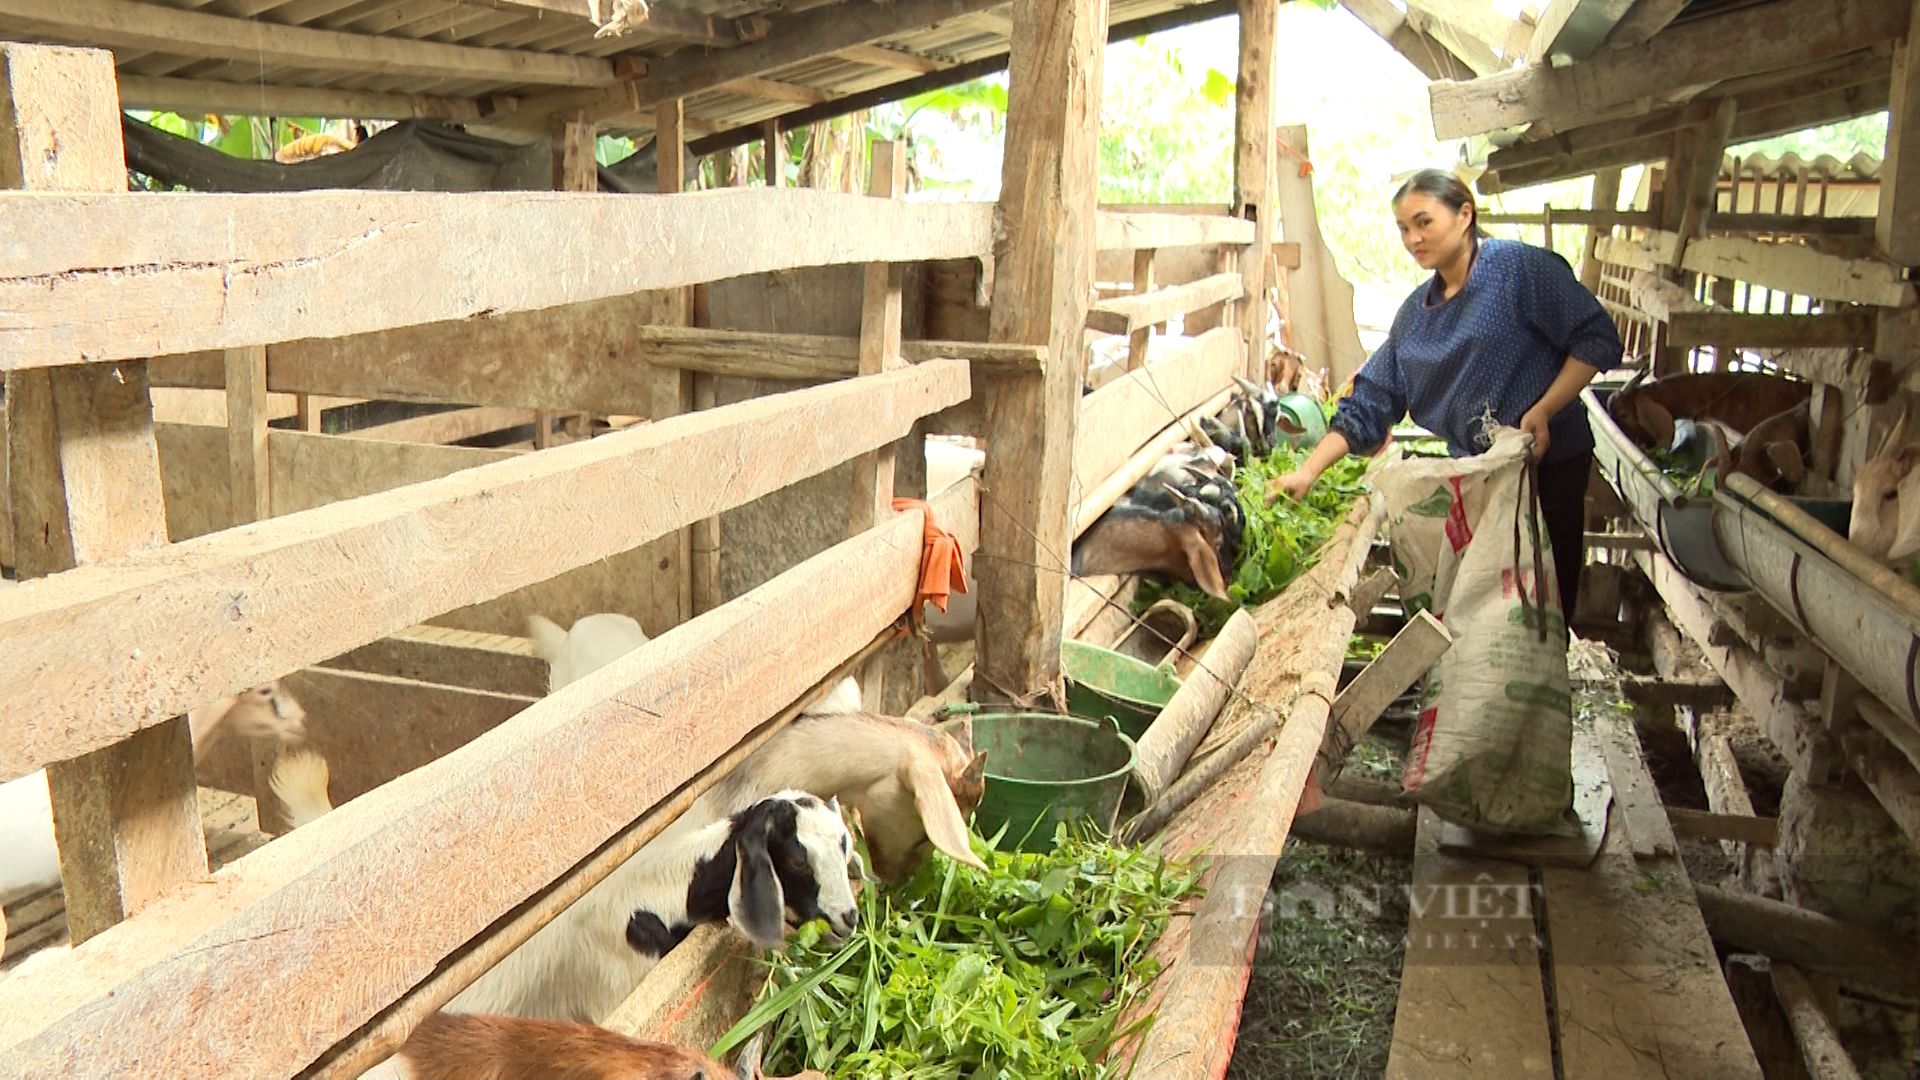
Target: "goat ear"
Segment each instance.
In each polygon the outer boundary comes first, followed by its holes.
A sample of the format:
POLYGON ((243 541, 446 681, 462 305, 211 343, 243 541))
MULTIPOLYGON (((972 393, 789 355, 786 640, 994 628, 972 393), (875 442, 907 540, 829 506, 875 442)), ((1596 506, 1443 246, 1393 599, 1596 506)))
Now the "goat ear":
POLYGON ((970 784, 979 784, 984 782, 984 771, 988 755, 984 750, 972 756, 967 767, 962 776, 963 780, 970 784))
POLYGON ((784 940, 784 893, 774 868, 768 845, 769 822, 764 817, 750 821, 735 839, 736 869, 729 895, 729 922, 756 945, 768 949, 780 947, 784 940))
POLYGON ((971 850, 966 826, 946 777, 938 766, 927 756, 915 754, 906 769, 906 781, 913 793, 916 807, 927 835, 933 846, 955 860, 985 872, 987 868, 971 850))
POLYGON ((1209 595, 1224 600, 1231 599, 1222 573, 1217 554, 1201 535, 1198 529, 1188 527, 1175 530, 1180 548, 1184 555, 1199 587, 1209 595))
POLYGON ((951 723, 943 729, 956 743, 962 756, 971 757, 973 753, 973 729, 970 715, 964 715, 951 723))

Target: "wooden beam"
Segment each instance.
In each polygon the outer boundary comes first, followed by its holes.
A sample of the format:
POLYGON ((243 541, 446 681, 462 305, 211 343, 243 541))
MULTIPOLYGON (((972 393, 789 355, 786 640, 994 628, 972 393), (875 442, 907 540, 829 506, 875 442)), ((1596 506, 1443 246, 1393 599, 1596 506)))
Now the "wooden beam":
POLYGON ((945 360, 865 379, 787 393, 653 424, 456 473, 376 500, 348 502, 69 572, 56 582, 20 586, 0 618, 0 688, 6 713, 23 717, 0 746, 0 775, 7 779, 103 745, 198 705, 367 643, 450 609, 489 599, 636 546, 902 437, 917 418, 965 399, 970 389, 964 363, 945 360), (313 582, 329 583, 359 598, 375 580, 377 601, 338 605, 319 601, 313 582), (576 509, 586 496, 625 507, 622 514, 580 519, 576 509), (500 559, 530 534, 546 536, 535 558, 500 559), (724 458, 738 467, 716 478, 710 463, 724 458), (556 532, 550 522, 564 518, 577 524, 556 532), (445 543, 420 543, 421 536, 453 537, 445 543))
MULTIPOLYGON (((858 374, 860 339, 851 337, 718 330, 661 326, 636 327, 630 337, 644 363, 745 378, 830 379, 851 377, 858 374)), ((910 364, 943 358, 966 359, 977 373, 993 377, 1040 376, 1047 366, 1044 346, 997 343, 929 341, 902 341, 899 355, 910 364)))
POLYGON ((919 74, 927 74, 952 65, 946 62, 898 48, 866 45, 856 45, 837 50, 835 55, 845 60, 870 66, 884 67, 919 74))
POLYGON ((1340 775, 1348 756, 1385 710, 1433 667, 1452 644, 1452 636, 1432 614, 1424 610, 1416 613, 1380 653, 1371 661, 1336 695, 1326 733, 1315 767, 1315 775, 1324 792, 1340 775))
POLYGON ((634 80, 635 109, 644 109, 745 78, 763 76, 781 68, 828 53, 874 42, 993 6, 999 0, 898 0, 888 6, 832 5, 771 20, 771 30, 764 40, 717 53, 704 55, 683 53, 661 58, 646 57, 644 74, 634 80))
POLYGON ((757 99, 801 105, 815 105, 829 100, 836 95, 796 83, 756 77, 749 77, 734 80, 716 89, 757 99))
POLYGON ((1670 24, 1686 6, 1689 0, 1634 0, 1626 13, 1608 34, 1604 42, 1609 48, 1630 48, 1642 45, 1670 24))
POLYGON ((1450 54, 1464 62, 1475 76, 1488 74, 1509 66, 1495 53, 1491 43, 1466 30, 1455 21, 1456 14, 1468 9, 1463 5, 1414 3, 1408 6, 1406 17, 1408 25, 1446 48, 1450 54), (1444 9, 1444 13, 1429 10, 1435 7, 1444 9))
MULTIPOLYGON (((981 555, 977 558, 976 697, 1027 702, 1057 685, 1064 602, 1063 578, 1072 538, 1072 491, 1086 311, 1093 291, 1094 256, 1102 226, 1097 211, 1097 130, 1086 119, 1098 115, 1108 11, 1105 0, 1014 0, 1002 189, 997 208, 1002 241, 997 243, 989 340, 1047 346, 1054 361, 1041 379, 1003 380, 993 386, 988 406, 988 445, 983 487, 991 496, 991 509, 983 507, 981 555)), ((1134 243, 1132 247, 1162 247, 1163 243, 1134 243)))
MULTIPOLYGON (((1132 253, 1133 263, 1132 287, 1134 297, 1143 297, 1154 291, 1154 264, 1157 252, 1153 249, 1142 249, 1132 253)), ((1129 340, 1126 366, 1128 370, 1137 370, 1147 363, 1150 355, 1151 337, 1156 323, 1130 327, 1128 334, 1129 340)), ((1100 307, 1097 302, 1089 314, 1090 325, 1095 317, 1094 311, 1100 307)), ((1098 272, 1098 265, 1096 261, 1096 276, 1098 272)))
POLYGON ((1911 30, 1920 27, 1920 7, 1895 3, 1887 6, 1897 9, 1905 7, 1908 21, 1902 32, 1903 41, 1895 47, 1890 83, 1889 118, 1884 153, 1879 175, 1879 199, 1874 233, 1880 251, 1902 266, 1920 265, 1920 148, 1920 99, 1920 56, 1915 55, 1911 30))
POLYGON ((1693 891, 1714 939, 1804 968, 1860 981, 1909 998, 1920 993, 1920 972, 1912 939, 1847 922, 1792 904, 1757 896, 1739 890, 1696 884, 1693 891))
POLYGON ((1244 371, 1244 348, 1236 328, 1217 327, 1142 369, 1128 373, 1078 401, 1077 427, 1100 435, 1080 440, 1071 449, 1072 474, 1081 488, 1091 491, 1169 424, 1230 386, 1230 376, 1244 371))
POLYGON ((298 195, 304 213, 290 221, 284 195, 185 195, 158 202, 140 194, 75 196, 29 192, 0 192, 0 230, 16 253, 0 276, 0 309, 15 313, 0 331, 0 370, 172 354, 291 340, 312 332, 311 311, 324 306, 334 336, 475 316, 532 310, 781 269, 885 260, 904 262, 985 256, 993 210, 983 204, 913 203, 799 189, 710 191, 693 198, 651 199, 536 192, 490 193, 315 192, 298 195))
POLYGON ((1239 296, 1227 297, 1226 311, 1233 314, 1246 347, 1246 369, 1238 373, 1264 381, 1270 311, 1266 291, 1277 283, 1267 281, 1267 253, 1279 219, 1273 173, 1275 152, 1275 105, 1278 40, 1278 0, 1241 0, 1239 16, 1239 54, 1235 104, 1234 181, 1229 216, 1252 223, 1255 233, 1252 244, 1233 253, 1243 283, 1239 296))
POLYGON ((1100 251, 1156 249, 1203 245, 1245 246, 1255 242, 1257 231, 1253 222, 1226 216, 1153 213, 1121 213, 1102 211, 1097 213, 1095 243, 1100 251))
MULTIPOLYGON (((1829 255, 1800 244, 1774 244, 1743 237, 1708 237, 1690 242, 1678 265, 1696 273, 1739 280, 1787 292, 1852 303, 1894 308, 1913 303, 1913 288, 1899 268, 1883 260, 1829 255)), ((1668 265, 1678 238, 1673 232, 1655 231, 1638 243, 1616 238, 1602 245, 1603 258, 1610 263, 1646 270, 1668 265)))
POLYGON ((471 99, 255 83, 232 83, 207 80, 140 76, 121 72, 118 77, 122 108, 168 110, 191 116, 209 113, 250 116, 321 116, 352 119, 393 119, 479 120, 485 115, 481 102, 471 99))
MULTIPOLYGON (((859 346, 859 377, 872 377, 905 364, 901 357, 904 268, 897 264, 878 262, 864 266, 859 346)), ((896 459, 903 446, 920 453, 922 442, 901 441, 853 460, 848 523, 849 535, 856 535, 887 520, 893 513, 896 459)), ((907 144, 903 138, 868 142, 870 166, 866 192, 874 198, 898 199, 905 193, 907 180, 907 144)), ((883 683, 888 661, 883 653, 872 657, 857 677, 863 700, 874 702, 877 709, 885 699, 883 683)))
POLYGON ((1777 842, 1778 826, 1777 819, 1756 817, 1752 815, 1714 813, 1669 806, 1666 810, 1673 833, 1680 837, 1698 837, 1772 846, 1777 842))
POLYGON ((411 627, 326 661, 323 667, 531 698, 546 696, 549 683, 549 664, 540 657, 530 639, 426 625, 411 627))
MULTIPOLYGON (((693 617, 692 529, 682 529, 654 543, 661 587, 655 589, 645 610, 635 614, 647 626, 673 627, 693 617)), ((664 194, 679 194, 686 189, 685 158, 684 101, 675 98, 658 104, 654 109, 658 168, 657 189, 664 194)), ((648 417, 657 424, 693 409, 693 375, 689 371, 655 367, 648 376, 651 389, 648 417)), ((691 320, 691 296, 684 287, 658 293, 652 322, 669 326, 686 326, 691 320)))
POLYGON ((1128 335, 1144 327, 1156 326, 1173 318, 1226 301, 1241 299, 1245 294, 1240 273, 1221 273, 1192 283, 1097 302, 1088 309, 1087 328, 1100 333, 1128 335))
POLYGON ((1768 72, 1870 47, 1905 33, 1909 13, 1903 5, 1878 3, 1868 0, 1778 0, 1769 4, 1690 21, 1647 42, 1646 51, 1608 52, 1566 67, 1535 65, 1462 83, 1436 83, 1429 89, 1435 134, 1440 139, 1460 138, 1549 119, 1559 129, 1601 119, 1606 112, 1648 99, 1659 100, 1701 85, 1704 72, 1712 72, 1709 82, 1768 72))
POLYGON ((1691 158, 1686 167, 1686 187, 1672 194, 1684 199, 1678 221, 1678 239, 1668 265, 1675 268, 1680 264, 1690 243, 1701 235, 1708 226, 1716 207, 1719 173, 1737 112, 1737 102, 1731 98, 1722 98, 1718 103, 1710 119, 1696 130, 1691 158))
MULTIPOLYGON (((1847 94, 1851 89, 1861 106, 1877 103, 1869 112, 1886 107, 1886 91, 1855 89, 1885 82, 1885 66, 1868 55, 1860 62, 1837 68, 1824 67, 1814 74, 1731 94, 1738 107, 1732 137, 1738 141, 1761 137, 1760 133, 1806 116, 1828 115, 1851 107, 1847 94)), ((1706 122, 1717 105, 1715 101, 1701 101, 1561 130, 1547 137, 1492 151, 1487 158, 1490 171, 1505 173, 1526 166, 1566 162, 1609 146, 1645 144, 1651 137, 1667 135, 1682 128, 1706 122)))
POLYGON ((450 410, 374 426, 347 433, 344 438, 432 444, 447 444, 531 423, 535 420, 533 410, 501 407, 480 407, 450 410))
MULTIPOLYGON (((274 858, 241 860, 204 885, 185 888, 160 901, 105 954, 66 957, 0 985, 0 1071, 10 1075, 83 1072, 185 1075, 291 1075, 306 1068, 434 971, 477 934, 542 890, 793 700, 906 611, 917 578, 922 517, 910 512, 804 563, 749 594, 623 657, 588 680, 543 699, 499 728, 276 841, 274 858), (446 839, 485 833, 518 853, 514 859, 476 864, 468 847, 446 839), (341 896, 405 897, 427 888, 438 898, 430 921, 405 902, 342 904, 341 896), (226 1018, 272 1014, 284 1027, 281 1037, 260 1040, 226 1018), (184 1024, 205 1038, 179 1038, 184 1024), (565 804, 584 812, 554 815, 565 804)), ((565 447, 528 456, 529 462, 564 454, 565 447)))
POLYGON ((1872 349, 1876 341, 1877 314, 1870 309, 1806 315, 1760 315, 1729 311, 1675 312, 1667 317, 1669 343, 1681 348, 1716 343, 1752 348, 1849 348, 1872 349))
POLYGON ((1467 80, 1478 74, 1447 47, 1424 32, 1410 25, 1406 15, 1387 0, 1341 0, 1341 5, 1391 46, 1423 74, 1433 80, 1467 80))
POLYGON ((1786 1013, 1809 1074, 1817 1080, 1859 1080, 1860 1075, 1843 1044, 1834 1024, 1821 1004, 1819 996, 1806 976, 1791 964, 1775 963, 1770 968, 1771 979, 1780 1003, 1786 1013))
POLYGON ((85 41, 96 46, 234 61, 250 65, 455 80, 486 80, 506 83, 590 87, 616 82, 611 63, 603 59, 544 52, 472 47, 398 37, 337 32, 121 0, 71 0, 54 6, 29 0, 0 0, 0 18, 9 32, 85 41))

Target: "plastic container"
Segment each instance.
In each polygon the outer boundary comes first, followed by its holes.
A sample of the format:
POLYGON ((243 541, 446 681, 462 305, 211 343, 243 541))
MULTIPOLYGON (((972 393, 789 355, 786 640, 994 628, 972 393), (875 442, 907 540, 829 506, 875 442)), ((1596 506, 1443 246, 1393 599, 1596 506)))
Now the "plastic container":
POLYGON ((973 748, 987 753, 985 792, 975 813, 976 831, 990 838, 1005 825, 1002 845, 1030 852, 1050 851, 1057 825, 1062 821, 1088 820, 1104 833, 1112 833, 1136 756, 1133 742, 1109 724, 1049 713, 981 713, 973 716, 973 748))
POLYGON ((1180 688, 1181 680, 1169 670, 1170 665, 1156 667, 1124 654, 1076 641, 1062 643, 1061 666, 1066 683, 1068 711, 1075 716, 1096 720, 1111 717, 1127 737, 1138 739, 1180 688))

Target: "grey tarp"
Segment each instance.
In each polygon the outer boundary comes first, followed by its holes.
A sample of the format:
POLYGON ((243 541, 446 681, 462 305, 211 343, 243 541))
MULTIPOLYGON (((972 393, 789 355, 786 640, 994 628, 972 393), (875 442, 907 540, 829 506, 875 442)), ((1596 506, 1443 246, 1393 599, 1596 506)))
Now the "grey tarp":
MULTIPOLYGON (((522 145, 484 138, 440 122, 405 120, 361 142, 355 149, 294 164, 235 158, 191 139, 180 137, 123 115, 123 134, 128 168, 167 184, 208 192, 278 192, 323 189, 419 190, 424 191, 547 190, 552 187, 551 140, 544 138, 522 145)), ((650 193, 656 190, 657 173, 652 142, 621 161, 598 169, 601 192, 650 193)), ((689 155, 689 172, 697 164, 689 155)))

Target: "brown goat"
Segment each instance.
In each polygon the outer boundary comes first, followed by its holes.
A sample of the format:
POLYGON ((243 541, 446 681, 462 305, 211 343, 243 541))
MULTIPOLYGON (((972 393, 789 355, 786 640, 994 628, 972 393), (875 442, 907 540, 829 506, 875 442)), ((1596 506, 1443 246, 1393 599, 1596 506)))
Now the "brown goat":
POLYGON ((1608 411, 1622 431, 1642 447, 1667 448, 1673 443, 1675 419, 1717 420, 1737 431, 1752 433, 1763 422, 1811 401, 1811 384, 1754 372, 1688 373, 1644 382, 1646 372, 1640 372, 1608 401, 1608 411))
MULTIPOLYGON (((591 1024, 500 1016, 440 1013, 428 1017, 414 1032, 385 1073, 413 1080, 762 1080, 757 1039, 741 1056, 740 1068, 730 1068, 701 1053, 663 1043, 643 1042, 591 1024)), ((807 1071, 792 1080, 826 1080, 822 1073, 807 1071)))

